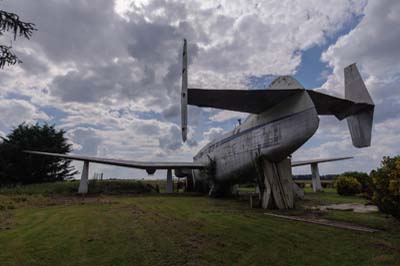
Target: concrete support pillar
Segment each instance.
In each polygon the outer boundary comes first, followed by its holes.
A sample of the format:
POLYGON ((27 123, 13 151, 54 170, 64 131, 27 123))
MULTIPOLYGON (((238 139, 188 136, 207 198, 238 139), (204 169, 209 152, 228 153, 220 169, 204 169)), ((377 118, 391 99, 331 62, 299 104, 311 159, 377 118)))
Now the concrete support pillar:
POLYGON ((81 175, 81 177, 78 192, 80 194, 87 194, 88 190, 88 181, 89 167, 89 163, 88 161, 84 161, 83 168, 81 175))
POLYGON ((320 178, 318 165, 317 163, 313 163, 312 165, 311 163, 312 180, 312 184, 313 190, 314 192, 321 191, 322 191, 322 187, 320 178))
POLYGON ((172 171, 173 170, 169 169, 167 171, 167 177, 166 188, 165 192, 168 193, 173 193, 173 184, 172 175, 172 171))

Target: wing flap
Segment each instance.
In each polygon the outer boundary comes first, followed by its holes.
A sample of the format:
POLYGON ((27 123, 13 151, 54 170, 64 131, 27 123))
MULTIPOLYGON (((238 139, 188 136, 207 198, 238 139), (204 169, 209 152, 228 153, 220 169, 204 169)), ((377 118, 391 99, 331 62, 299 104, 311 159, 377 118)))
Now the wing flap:
POLYGON ((227 90, 205 89, 190 88, 188 91, 188 104, 203 107, 208 107, 248 113, 258 114, 281 102, 285 98, 305 90, 303 89, 291 89, 269 90, 227 90))
POLYGON ((191 162, 146 162, 127 160, 106 158, 94 157, 90 156, 74 155, 62 154, 45 152, 33 151, 25 151, 26 153, 39 155, 50 156, 67 159, 74 160, 82 161, 86 161, 95 163, 112 165, 125 167, 143 169, 200 169, 205 168, 205 165, 197 163, 191 162))

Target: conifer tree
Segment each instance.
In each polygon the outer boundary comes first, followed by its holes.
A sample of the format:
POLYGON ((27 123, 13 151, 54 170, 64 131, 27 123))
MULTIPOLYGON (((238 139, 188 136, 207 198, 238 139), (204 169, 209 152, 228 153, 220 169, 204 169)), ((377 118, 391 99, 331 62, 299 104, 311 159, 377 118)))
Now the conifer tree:
POLYGON ((5 137, 0 144, 0 184, 6 185, 25 184, 60 181, 72 178, 76 172, 72 166, 70 166, 71 161, 64 159, 55 157, 31 155, 24 152, 24 150, 31 150, 65 154, 71 152, 71 145, 65 137, 65 131, 61 130, 57 130, 54 126, 46 124, 42 125, 36 124, 35 125, 21 124, 5 137))
MULTIPOLYGON (((7 12, 3 10, 0 10, 0 36, 3 36, 7 32, 11 32, 15 41, 18 35, 25 38, 30 39, 33 33, 36 29, 35 24, 27 22, 21 21, 18 15, 13 13, 7 12)), ((4 66, 8 66, 23 62, 17 57, 17 56, 13 50, 11 45, 0 44, 0 69, 4 68, 4 66)))

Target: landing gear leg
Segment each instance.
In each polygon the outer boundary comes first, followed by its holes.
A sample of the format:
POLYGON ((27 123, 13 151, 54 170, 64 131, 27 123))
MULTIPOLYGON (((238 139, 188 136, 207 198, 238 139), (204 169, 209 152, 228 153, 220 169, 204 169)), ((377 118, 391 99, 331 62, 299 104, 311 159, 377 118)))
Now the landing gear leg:
POLYGON ((194 183, 193 176, 194 175, 190 174, 188 176, 187 174, 186 181, 186 185, 185 190, 186 192, 190 192, 194 191, 194 183))
POLYGON ((270 162, 264 158, 260 158, 261 168, 262 166, 263 182, 262 182, 264 187, 260 187, 260 193, 261 207, 266 209, 269 208, 286 209, 290 209, 294 207, 294 196, 292 176, 291 169, 291 164, 290 159, 285 159, 279 162, 270 162))

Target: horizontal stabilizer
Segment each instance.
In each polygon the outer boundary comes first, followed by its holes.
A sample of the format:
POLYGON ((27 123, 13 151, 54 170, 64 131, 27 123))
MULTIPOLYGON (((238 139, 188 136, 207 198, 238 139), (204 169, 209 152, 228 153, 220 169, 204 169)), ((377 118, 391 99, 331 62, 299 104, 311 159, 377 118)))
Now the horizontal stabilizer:
POLYGON ((312 164, 318 163, 322 163, 336 161, 342 160, 353 159, 353 157, 338 157, 336 158, 331 158, 319 159, 315 159, 300 161, 292 161, 291 166, 292 164, 292 167, 302 166, 312 164))
POLYGON ((319 115, 334 115, 337 119, 341 120, 345 118, 361 112, 371 107, 370 103, 357 103, 347 99, 343 99, 332 96, 315 91, 311 90, 307 91, 311 98, 314 104, 319 115))
POLYGON ((23 151, 27 153, 39 155, 50 156, 66 159, 82 161, 85 161, 102 164, 112 165, 125 167, 143 169, 200 169, 205 168, 205 165, 199 163, 189 162, 146 162, 127 160, 106 158, 102 158, 89 156, 73 155, 53 153, 34 151, 23 151))
POLYGON ((264 90, 225 90, 203 89, 188 88, 188 104, 203 107, 208 107, 221 109, 256 114, 262 113, 273 106, 279 103, 284 99, 295 94, 302 92, 305 89, 294 89, 264 90))

